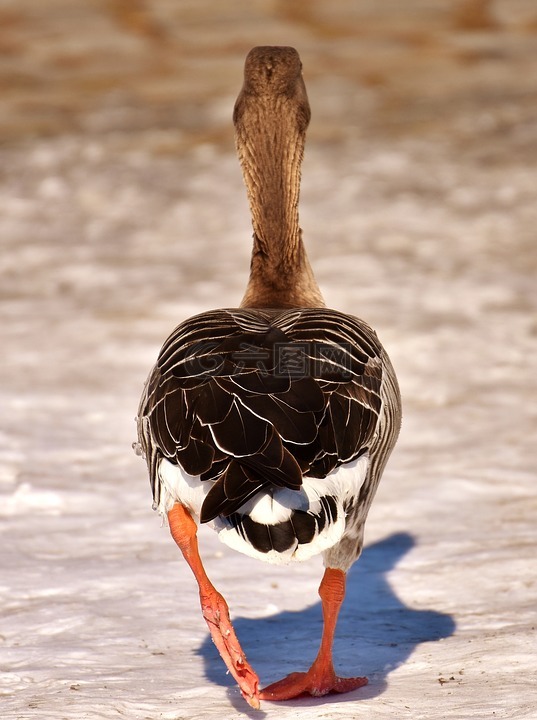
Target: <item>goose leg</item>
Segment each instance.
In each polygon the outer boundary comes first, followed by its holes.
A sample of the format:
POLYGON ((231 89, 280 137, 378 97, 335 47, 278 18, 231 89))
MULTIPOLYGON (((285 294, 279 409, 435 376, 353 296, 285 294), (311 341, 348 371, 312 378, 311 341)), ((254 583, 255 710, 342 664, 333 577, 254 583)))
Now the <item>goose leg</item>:
POLYGON ((245 700, 255 709, 259 709, 258 677, 247 661, 231 623, 227 603, 221 594, 217 591, 208 578, 199 555, 196 523, 183 505, 176 503, 168 513, 168 520, 172 536, 193 572, 198 583, 202 613, 207 623, 213 640, 229 671, 235 679, 245 700))
POLYGON ((367 684, 368 680, 364 677, 343 678, 336 676, 332 659, 332 651, 334 635, 339 612, 345 593, 345 573, 339 569, 326 568, 319 590, 319 594, 321 598, 324 624, 322 638, 319 652, 310 669, 306 672, 295 672, 285 678, 266 687, 259 694, 260 700, 285 700, 297 697, 304 694, 309 694, 313 696, 322 696, 332 692, 343 693, 355 690, 367 684))

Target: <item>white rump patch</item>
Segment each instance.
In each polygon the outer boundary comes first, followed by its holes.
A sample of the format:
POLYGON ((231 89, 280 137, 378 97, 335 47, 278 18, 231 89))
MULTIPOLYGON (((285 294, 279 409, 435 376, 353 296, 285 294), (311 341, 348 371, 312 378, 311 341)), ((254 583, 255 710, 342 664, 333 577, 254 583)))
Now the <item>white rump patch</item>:
MULTIPOLYGON (((206 524, 216 531, 221 541, 235 550, 266 562, 277 564, 286 564, 292 561, 303 561, 330 548, 340 540, 345 531, 344 505, 350 498, 358 496, 368 470, 369 459, 366 455, 337 468, 323 479, 304 477, 302 489, 295 491, 284 488, 276 488, 269 494, 261 492, 238 509, 238 515, 249 515, 254 522, 267 525, 274 525, 289 520, 294 509, 318 515, 322 510, 321 498, 327 496, 334 498, 337 506, 337 522, 327 521, 322 531, 306 544, 298 544, 283 553, 272 551, 264 553, 257 550, 233 527, 224 519, 219 517, 206 524)), ((158 511, 165 516, 177 501, 184 505, 198 522, 203 501, 211 488, 213 483, 200 481, 198 476, 190 476, 179 467, 162 458, 158 472, 161 483, 161 493, 158 511)))
POLYGON ((321 497, 332 496, 337 504, 337 522, 327 522, 322 531, 306 544, 298 544, 283 553, 272 551, 266 553, 258 551, 233 528, 219 517, 214 522, 214 528, 218 532, 220 540, 233 549, 263 561, 275 564, 286 564, 292 561, 303 561, 328 549, 337 543, 343 535, 346 527, 344 509, 344 504, 351 498, 358 495, 365 479, 369 464, 369 458, 365 455, 352 462, 339 467, 323 479, 304 477, 301 490, 295 491, 283 488, 274 489, 272 496, 264 493, 251 499, 238 510, 238 514, 248 514, 252 520, 260 524, 273 525, 289 520, 294 510, 308 511, 315 515, 322 511, 321 497))

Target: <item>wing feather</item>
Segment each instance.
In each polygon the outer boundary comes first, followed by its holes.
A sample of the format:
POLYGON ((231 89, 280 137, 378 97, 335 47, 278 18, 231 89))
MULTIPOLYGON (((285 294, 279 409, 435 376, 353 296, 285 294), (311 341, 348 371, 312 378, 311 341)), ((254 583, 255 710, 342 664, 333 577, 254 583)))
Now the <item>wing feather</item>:
POLYGON ((158 495, 158 456, 180 463, 185 472, 212 484, 201 511, 202 521, 234 513, 257 492, 272 487, 301 488, 302 475, 323 478, 336 467, 366 452, 373 441, 382 407, 383 352, 375 333, 364 322, 329 309, 305 309, 287 310, 218 310, 196 316, 179 325, 167 339, 146 385, 139 412, 139 440, 148 459, 154 495, 158 495))

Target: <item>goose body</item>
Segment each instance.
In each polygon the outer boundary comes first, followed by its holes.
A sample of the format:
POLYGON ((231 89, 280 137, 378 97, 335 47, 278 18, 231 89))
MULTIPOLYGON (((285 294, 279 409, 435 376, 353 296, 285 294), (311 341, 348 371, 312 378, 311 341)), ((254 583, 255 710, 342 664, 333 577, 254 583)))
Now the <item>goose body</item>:
POLYGON ((170 520, 171 532, 199 581, 203 612, 217 646, 246 699, 256 708, 260 699, 282 699, 306 692, 313 694, 354 689, 367 681, 363 678, 337 679, 332 668, 329 607, 341 605, 343 576, 362 551, 364 521, 388 457, 396 441, 400 423, 400 397, 393 367, 375 332, 362 320, 325 307, 306 255, 298 222, 300 167, 309 110, 298 54, 291 48, 253 48, 246 61, 244 85, 234 110, 238 152, 250 201, 254 234, 250 280, 241 307, 204 312, 181 323, 166 340, 146 383, 138 414, 139 445, 147 461, 155 508, 170 520), (302 561, 322 552, 326 570, 320 590, 325 614, 324 646, 304 681, 285 679, 259 693, 256 675, 247 664, 227 618, 223 626, 208 617, 222 598, 206 578, 195 542, 196 525, 208 524, 229 547, 266 562, 279 563, 302 561))
POLYGON ((364 511, 360 499, 372 494, 370 464, 388 419, 385 397, 392 388, 393 373, 375 333, 364 322, 327 308, 247 310, 238 308, 203 313, 184 322, 170 335, 150 376, 142 402, 141 440, 149 459, 154 504, 165 515, 177 501, 217 531, 221 540, 235 549, 265 561, 279 563, 302 560, 331 548, 347 533, 356 535, 364 511))

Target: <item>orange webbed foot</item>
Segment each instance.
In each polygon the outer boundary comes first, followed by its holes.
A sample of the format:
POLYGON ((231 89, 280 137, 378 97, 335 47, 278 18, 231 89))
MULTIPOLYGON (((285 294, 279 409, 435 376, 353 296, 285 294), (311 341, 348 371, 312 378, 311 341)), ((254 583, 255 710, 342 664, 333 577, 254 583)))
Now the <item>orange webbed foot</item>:
POLYGON ((295 672, 261 690, 258 697, 263 700, 281 701, 299 697, 308 694, 315 697, 320 697, 332 693, 345 693, 353 691, 367 684, 369 680, 365 677, 354 677, 346 678, 336 676, 334 672, 319 674, 313 666, 308 672, 295 672))
POLYGON ((283 679, 264 688, 259 694, 260 699, 277 701, 291 699, 307 694, 316 697, 324 696, 330 693, 347 693, 366 685, 369 680, 365 677, 354 677, 346 678, 338 677, 334 670, 332 658, 332 646, 339 609, 343 600, 345 588, 345 575, 343 571, 327 567, 319 591, 322 602, 324 625, 321 644, 317 657, 308 671, 293 673, 283 679))

